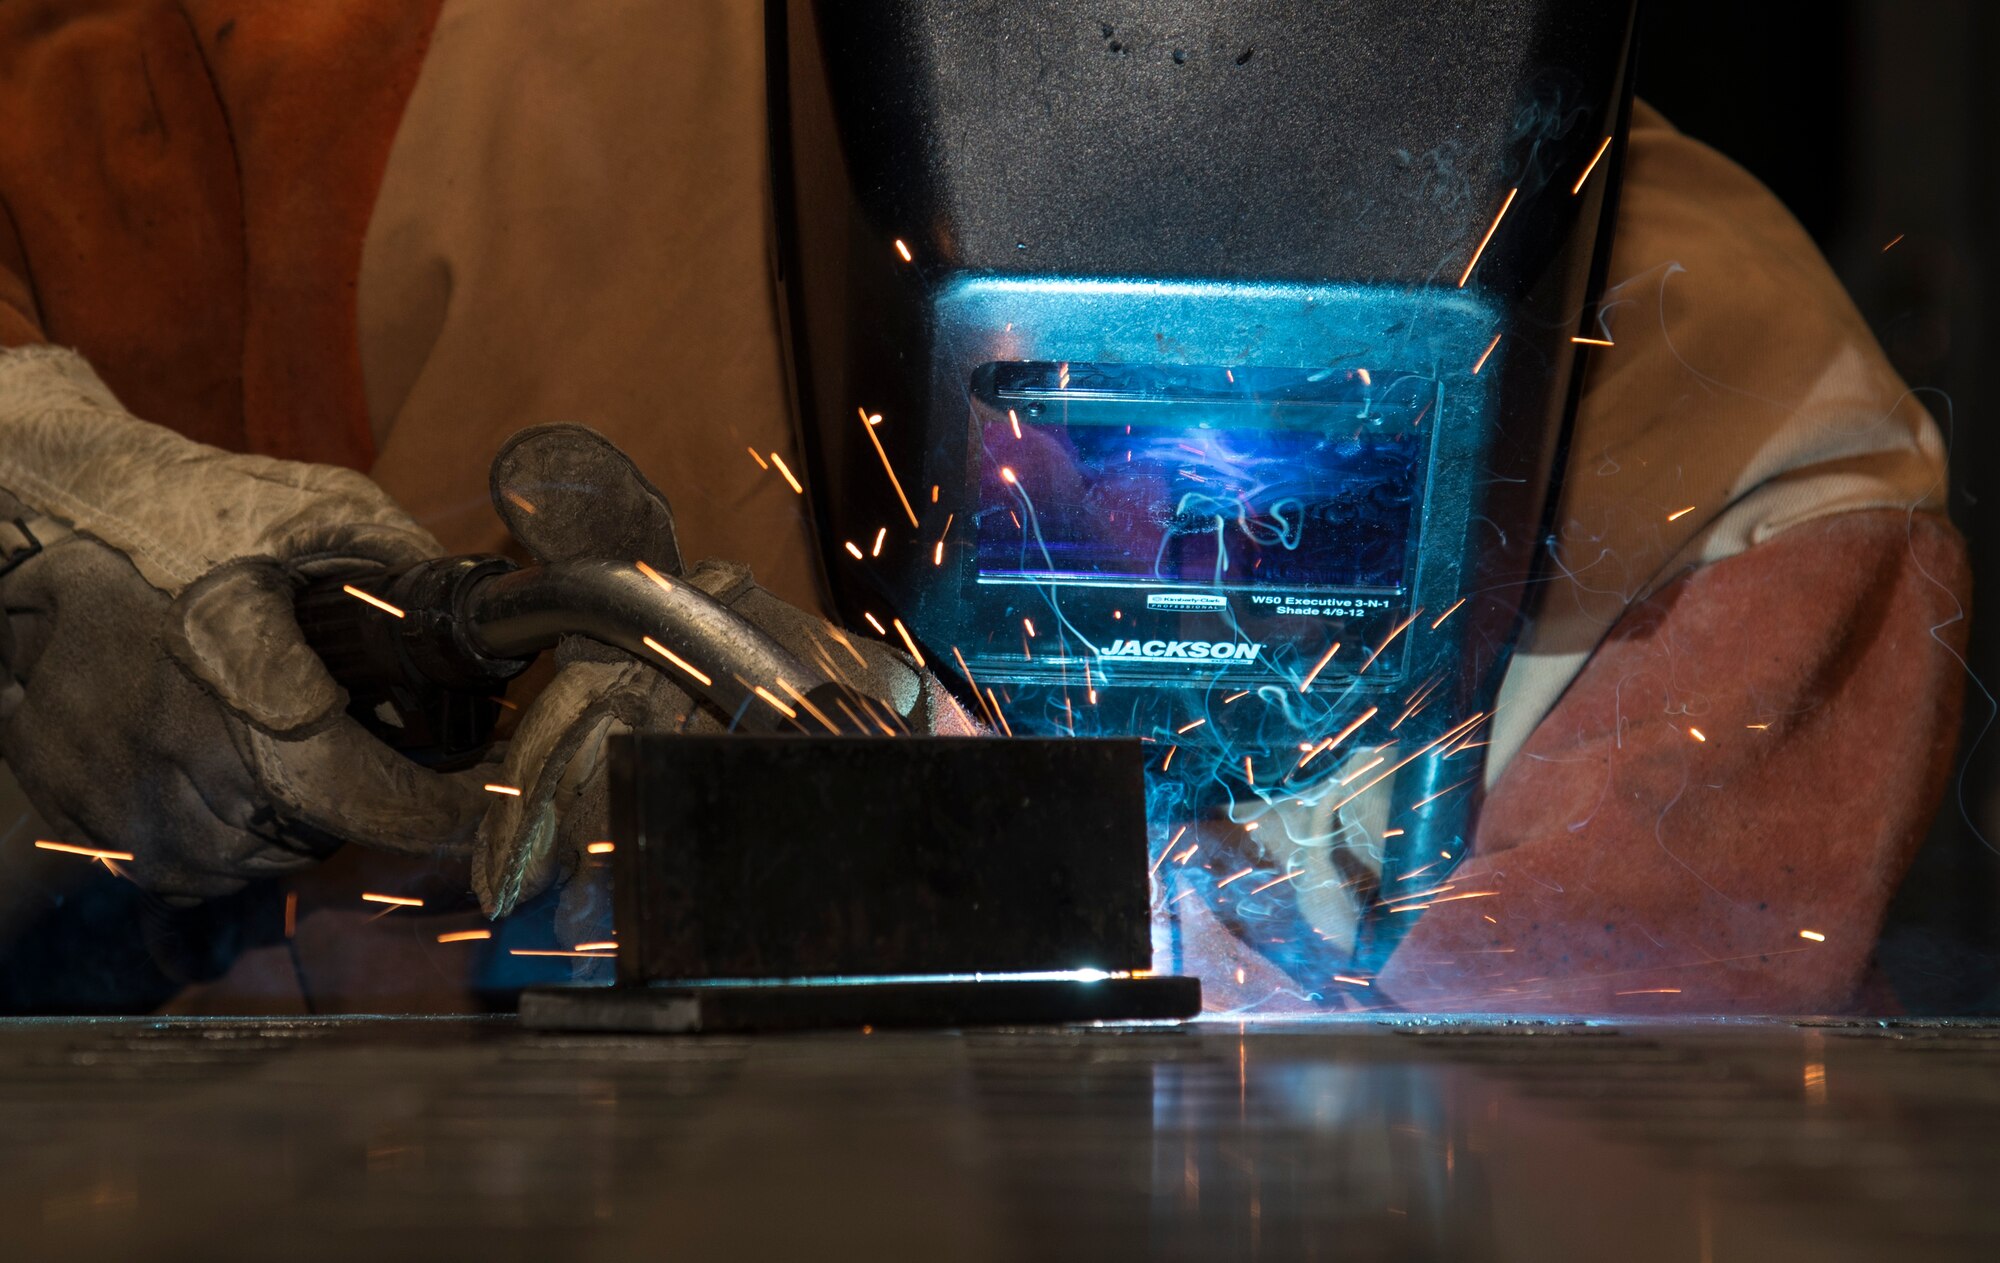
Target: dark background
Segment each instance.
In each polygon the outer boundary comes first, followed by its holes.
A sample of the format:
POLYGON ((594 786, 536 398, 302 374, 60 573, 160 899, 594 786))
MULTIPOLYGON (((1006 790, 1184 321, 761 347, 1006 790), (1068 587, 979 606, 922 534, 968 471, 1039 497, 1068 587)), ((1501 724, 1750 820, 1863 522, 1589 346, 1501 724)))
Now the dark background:
POLYGON ((2000 438, 1987 420, 2000 401, 1991 373, 2000 368, 2000 258, 1990 235, 2000 197, 1989 132, 2000 120, 2000 4, 1975 0, 1651 0, 1642 15, 1637 90, 1685 131, 1713 145, 1755 173, 1792 209, 1827 256, 1905 379, 1919 389, 1951 446, 1951 515, 1970 542, 1976 594, 1964 736, 1955 780, 1885 930, 1880 960, 1904 1005, 1916 1013, 2000 1012, 2000 800, 1991 789, 2000 759, 2000 729, 1987 688, 2000 689, 2000 494, 2000 438))

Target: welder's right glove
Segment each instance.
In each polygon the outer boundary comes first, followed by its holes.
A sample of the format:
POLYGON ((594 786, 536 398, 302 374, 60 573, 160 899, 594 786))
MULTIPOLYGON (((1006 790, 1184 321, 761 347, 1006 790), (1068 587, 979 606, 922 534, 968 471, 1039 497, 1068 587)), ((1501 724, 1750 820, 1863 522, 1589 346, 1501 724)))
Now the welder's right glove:
POLYGON ((306 644, 292 613, 296 580, 411 562, 439 554, 438 545, 366 477, 349 470, 236 455, 195 443, 129 415, 82 359, 64 349, 34 348, 0 355, 0 752, 39 811, 71 843, 134 854, 127 872, 137 883, 177 903, 226 894, 253 878, 301 868, 347 840, 425 854, 465 852, 486 799, 475 780, 428 773, 376 740, 344 713, 345 695, 306 644))
MULTIPOLYGON (((664 496, 608 441, 584 427, 552 424, 521 432, 497 454, 492 470, 493 503, 514 535, 540 563, 590 558, 642 561, 659 573, 698 587, 780 643, 804 664, 846 687, 854 698, 853 710, 885 730, 970 735, 980 730, 937 681, 900 650, 868 637, 851 635, 761 589, 743 566, 704 561, 684 573, 671 510, 664 496)), ((481 826, 473 868, 474 888, 489 915, 500 917, 555 883, 566 882, 558 926, 579 939, 600 937, 608 920, 607 883, 570 880, 591 870, 588 844, 607 839, 608 817, 605 748, 611 734, 629 731, 724 732, 727 718, 693 698, 661 665, 572 636, 556 651, 560 671, 529 708, 508 746, 504 776, 522 795, 497 799, 481 826)))

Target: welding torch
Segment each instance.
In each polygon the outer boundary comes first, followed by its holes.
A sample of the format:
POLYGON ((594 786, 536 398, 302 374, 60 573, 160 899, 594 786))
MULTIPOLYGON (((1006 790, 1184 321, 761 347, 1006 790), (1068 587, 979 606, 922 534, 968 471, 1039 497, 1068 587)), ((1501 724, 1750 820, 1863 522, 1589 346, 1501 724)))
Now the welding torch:
POLYGON ((755 733, 803 732, 798 711, 772 702, 803 698, 805 711, 838 733, 845 710, 836 703, 844 688, 807 665, 770 635, 697 587, 628 562, 577 560, 522 567, 500 556, 455 556, 362 575, 339 575, 313 580, 300 589, 294 607, 306 640, 350 696, 349 713, 387 743, 425 766, 448 768, 474 763, 491 743, 506 685, 566 636, 581 636, 624 651, 660 670, 688 694, 712 705, 731 729, 755 733))

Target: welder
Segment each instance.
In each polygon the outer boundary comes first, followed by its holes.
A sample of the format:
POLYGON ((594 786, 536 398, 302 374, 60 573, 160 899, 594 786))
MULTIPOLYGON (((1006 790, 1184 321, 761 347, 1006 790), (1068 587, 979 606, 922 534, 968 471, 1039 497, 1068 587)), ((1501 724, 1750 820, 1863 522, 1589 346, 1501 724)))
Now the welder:
MULTIPOLYGON (((766 113, 760 11, 742 0, 544 6, 525 0, 352 0, 303 8, 270 0, 23 0, 0 9, 0 343, 0 593, 1 753, 57 841, 130 857, 123 874, 174 906, 210 900, 271 877, 309 893, 344 843, 403 854, 407 881, 468 880, 495 917, 584 870, 604 822, 601 742, 614 728, 678 728, 698 709, 666 676, 618 652, 576 642, 523 714, 500 763, 440 773, 404 760, 357 723, 291 617, 299 581, 452 552, 717 557, 695 581, 785 638, 819 634, 816 548, 790 471, 801 469, 767 268, 766 113), (637 463, 572 430, 530 436, 531 482, 503 523, 488 509, 488 459, 517 431, 559 419, 588 423, 637 463)), ((1874 935, 1940 794, 1956 729, 1967 584, 1962 544, 1943 516, 1943 443, 1800 228, 1757 182, 1641 106, 1631 123, 1601 331, 1570 441, 1549 571, 1487 737, 1484 803, 1471 849, 1371 986, 1404 1006, 1623 1010, 1673 994, 1699 1010, 1821 1011, 1865 1003, 1874 935)), ((1221 1006, 1326 989, 1280 970, 1215 920, 1193 922, 1221 1006)), ((960 715, 893 636, 865 639, 870 688, 914 727, 957 724, 960 715)), ((392 949, 302 930, 274 952, 323 951, 322 973, 408 971, 392 949)), ((463 969, 432 952, 423 972, 459 989, 463 969)))

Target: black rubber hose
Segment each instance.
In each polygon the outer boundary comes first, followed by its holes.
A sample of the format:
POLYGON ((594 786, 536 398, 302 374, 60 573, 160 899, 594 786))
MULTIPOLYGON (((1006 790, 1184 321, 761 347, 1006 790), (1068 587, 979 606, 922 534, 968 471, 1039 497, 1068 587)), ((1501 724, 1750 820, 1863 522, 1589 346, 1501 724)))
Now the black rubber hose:
POLYGON ((833 698, 842 690, 767 634, 698 588, 676 577, 651 578, 628 562, 588 560, 525 568, 483 580, 467 593, 461 613, 466 639, 484 655, 498 659, 522 659, 554 646, 564 635, 580 635, 628 652, 664 671, 679 686, 710 701, 745 732, 847 731, 833 698))

